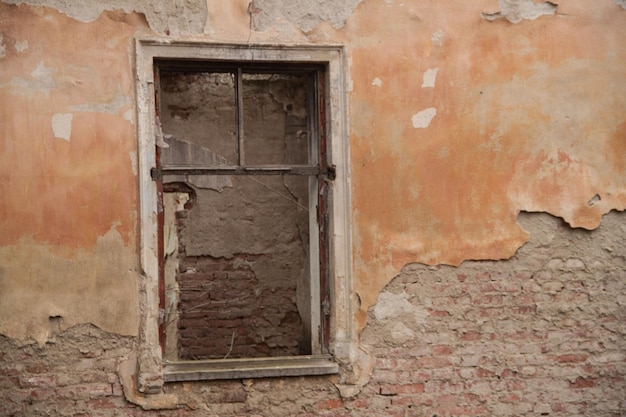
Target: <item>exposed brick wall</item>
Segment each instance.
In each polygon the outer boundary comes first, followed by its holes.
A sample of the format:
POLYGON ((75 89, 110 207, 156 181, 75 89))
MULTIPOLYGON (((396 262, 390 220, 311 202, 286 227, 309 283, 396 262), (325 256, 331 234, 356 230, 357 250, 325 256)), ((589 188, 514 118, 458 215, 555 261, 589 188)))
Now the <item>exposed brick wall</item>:
POLYGON ((180 289, 179 352, 181 359, 223 358, 227 355, 232 358, 295 355, 300 354, 298 342, 302 337, 302 325, 295 301, 295 284, 288 287, 271 287, 260 285, 251 265, 265 257, 257 255, 237 255, 230 259, 205 257, 180 257, 180 270, 186 272, 177 274, 180 289))
POLYGON ((508 261, 465 262, 458 268, 409 265, 386 287, 370 316, 370 324, 361 338, 377 359, 377 367, 372 380, 362 395, 369 399, 380 395, 389 397, 394 411, 410 406, 429 416, 479 415, 484 416, 626 416, 626 272, 623 216, 613 213, 606 216, 602 227, 595 231, 573 230, 548 215, 523 215, 520 220, 533 239, 508 261))
POLYGON ((370 381, 356 397, 342 400, 333 384, 337 377, 283 378, 167 384, 167 393, 176 393, 186 405, 179 410, 145 411, 125 401, 116 372, 118 363, 136 347, 136 340, 108 334, 90 326, 78 326, 60 334, 43 348, 32 345, 21 346, 0 336, 0 415, 7 416, 194 416, 416 416, 425 417, 494 416, 611 417, 626 416, 626 241, 625 214, 607 214, 600 229, 593 231, 573 230, 547 215, 525 215, 519 220, 534 238, 511 259, 502 261, 465 262, 461 267, 409 265, 384 289, 376 306, 370 310, 369 322, 360 342, 375 357, 376 365, 370 381))
POLYGON ((20 345, 0 335, 0 416, 98 416, 133 415, 123 411, 127 404, 123 397, 122 388, 117 375, 118 362, 133 349, 137 342, 132 338, 125 338, 105 333, 94 327, 82 324, 56 336, 42 348, 34 344, 20 345))
MULTIPOLYGON (((211 359, 247 357, 289 356, 310 352, 302 351, 304 343, 304 330, 297 304, 297 293, 304 267, 303 239, 298 233, 300 224, 308 220, 306 213, 300 213, 297 221, 293 204, 246 179, 232 180, 238 186, 219 193, 212 190, 198 190, 198 198, 194 207, 175 213, 179 239, 177 280, 180 293, 178 331, 179 359, 211 359), (219 256, 211 256, 212 251, 199 241, 226 248, 219 256), (268 201, 261 209, 257 200, 268 201), (260 212, 259 217, 249 216, 250 212, 260 212)), ((281 179, 273 178, 278 188, 281 179)))

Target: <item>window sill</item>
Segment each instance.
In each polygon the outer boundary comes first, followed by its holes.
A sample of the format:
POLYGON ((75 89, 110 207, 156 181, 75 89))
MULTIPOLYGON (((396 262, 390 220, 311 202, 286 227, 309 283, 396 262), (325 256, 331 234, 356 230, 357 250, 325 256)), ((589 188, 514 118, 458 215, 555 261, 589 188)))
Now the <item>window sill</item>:
POLYGON ((165 382, 174 382, 208 380, 277 377, 323 375, 338 374, 338 365, 332 361, 331 355, 316 355, 314 356, 301 356, 258 358, 228 359, 169 362, 164 364, 163 369, 165 382))

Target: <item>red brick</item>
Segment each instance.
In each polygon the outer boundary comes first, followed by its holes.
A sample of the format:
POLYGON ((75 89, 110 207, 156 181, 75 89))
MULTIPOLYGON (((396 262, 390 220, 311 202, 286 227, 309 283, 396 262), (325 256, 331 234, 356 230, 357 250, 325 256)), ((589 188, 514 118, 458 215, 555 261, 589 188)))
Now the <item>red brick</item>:
POLYGON ((414 394, 417 393, 423 393, 425 385, 422 383, 415 383, 417 384, 399 385, 385 385, 380 387, 380 394, 383 395, 414 394))
POLYGON ((564 354, 566 355, 552 356, 551 359, 556 361, 560 363, 577 363, 584 362, 587 360, 588 356, 587 354, 564 354))
POLYGON ((452 353, 454 351, 453 350, 450 346, 440 345, 441 346, 437 346, 433 347, 433 354, 438 355, 447 355, 452 353))
POLYGON ((460 340, 467 341, 476 341, 481 339, 481 334, 478 332, 472 331, 471 331, 463 333, 460 337, 460 340))
POLYGON ((343 400, 339 399, 329 399, 317 404, 317 408, 320 410, 326 410, 342 408, 344 407, 344 403, 343 400))
POLYGON ((570 388, 590 388, 596 386, 596 383, 597 379, 595 378, 590 378, 578 377, 575 381, 570 383, 570 388))

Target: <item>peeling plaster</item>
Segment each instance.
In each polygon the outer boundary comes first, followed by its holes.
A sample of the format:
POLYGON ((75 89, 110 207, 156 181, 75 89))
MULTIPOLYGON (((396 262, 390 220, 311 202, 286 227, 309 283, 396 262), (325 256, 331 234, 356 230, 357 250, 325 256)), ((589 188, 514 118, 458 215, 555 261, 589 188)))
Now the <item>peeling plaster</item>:
POLYGON ((136 177, 138 174, 138 163, 137 152, 135 151, 129 151, 129 157, 131 161, 131 163, 133 174, 136 177))
POLYGON ((376 77, 372 82, 372 86, 378 87, 382 87, 382 80, 380 78, 376 77))
POLYGON ((202 34, 207 14, 206 3, 202 1, 168 1, 158 2, 127 0, 80 1, 68 0, 2 0, 6 3, 17 5, 26 4, 51 7, 80 22, 93 22, 105 11, 121 10, 126 13, 136 12, 144 15, 151 29, 160 34, 169 35, 192 34, 202 34))
POLYGON ((432 107, 421 111, 413 115, 411 120, 412 122, 412 126, 417 129, 418 128, 427 128, 430 124, 434 117, 436 116, 437 112, 436 108, 432 107))
POLYGON ((42 60, 37 66, 30 74, 32 78, 39 83, 34 87, 38 89, 42 88, 55 88, 56 84, 54 80, 52 75, 55 73, 55 69, 50 67, 46 67, 42 60))
POLYGON ((318 25, 323 22, 327 22, 337 29, 341 28, 346 24, 346 20, 351 16, 357 6, 362 0, 345 0, 340 2, 320 0, 253 0, 250 5, 253 28, 259 31, 264 31, 274 26, 278 21, 283 20, 290 22, 305 32, 309 32, 318 25))
POLYGON ((50 323, 50 317, 62 317, 54 323, 62 331, 78 323, 92 323, 106 331, 127 335, 136 335, 138 330, 138 276, 134 249, 126 247, 114 225, 109 232, 99 238, 93 250, 82 249, 75 251, 62 248, 55 245, 40 244, 29 238, 22 238, 18 244, 0 247, 0 258, 2 262, 0 270, 0 333, 12 338, 21 340, 34 339, 42 346, 54 333, 50 323))
POLYGON ((626 0, 615 0, 618 5, 625 9, 626 9, 626 0))
MULTIPOLYGON (((516 221, 519 210, 543 211, 562 216, 571 224, 594 229, 607 211, 626 207, 623 174, 626 164, 624 148, 624 53, 621 47, 626 32, 614 2, 593 4, 595 11, 574 23, 567 19, 538 19, 532 31, 511 33, 475 19, 478 5, 472 2, 414 2, 411 14, 400 3, 388 8, 389 1, 316 2, 275 0, 199 1, 213 12, 205 18, 204 7, 168 2, 147 6, 126 1, 121 4, 45 0, 28 2, 9 0, 13 3, 50 4, 79 20, 114 8, 145 13, 151 28, 159 34, 207 34, 209 39, 242 42, 270 39, 282 42, 344 43, 349 51, 350 117, 349 139, 352 153, 355 291, 362 302, 358 326, 364 328, 364 314, 388 281, 408 262, 458 264, 467 259, 504 259, 512 256, 529 237, 516 221), (423 91, 427 68, 446 68, 434 77, 441 88, 423 91), (406 122, 413 109, 423 109, 425 97, 434 106, 412 115, 412 127, 406 122), (385 88, 371 95, 371 86, 380 87, 385 79, 385 88), (570 39, 565 43, 553 43, 551 39, 570 39), (445 54, 439 49, 447 38, 445 54)), ((121 219, 120 235, 125 243, 132 242, 136 165, 131 142, 133 110, 123 108, 131 98, 127 47, 132 37, 149 31, 142 20, 117 13, 83 25, 47 9, 20 19, 36 26, 19 33, 5 35, 5 39, 22 39, 32 46, 19 59, 4 59, 2 64, 13 64, 0 86, 29 88, 27 100, 15 89, 0 90, 1 117, 9 121, 6 132, 22 132, 28 146, 9 141, 2 166, 17 159, 15 173, 2 174, 32 187, 19 187, 3 207, 18 226, 4 225, 0 238, 6 246, 27 235, 52 247, 76 246, 86 251, 113 219, 121 219), (51 138, 50 114, 76 110, 71 128, 86 148, 75 154, 63 155, 64 142, 48 140, 45 153, 26 138, 51 138), (67 34, 93 39, 94 47, 77 53, 67 34), (52 178, 58 188, 36 188, 42 178, 52 178), (45 54, 28 58, 37 45, 45 54), (72 195, 72 202, 60 201, 58 196, 72 195), (109 175, 113 180, 105 183, 98 180, 109 175), (63 27, 63 37, 53 31, 63 27)), ((516 22, 556 13, 556 4, 544 2, 501 0, 500 11, 483 17, 516 22)), ((35 249, 19 258, 26 264, 36 258, 50 268, 60 268, 35 249)), ((587 1, 573 0, 562 6, 585 11, 587 1)), ((66 270, 68 276, 90 266, 82 261, 66 270)), ((360 352, 363 379, 368 373, 367 353, 360 352)), ((391 329, 399 339, 408 336, 405 328, 391 329)), ((29 281, 24 287, 32 292, 41 283, 29 281)), ((2 320, 14 320, 15 311, 8 311, 2 320)), ((90 298, 99 309, 107 302, 90 298)), ((8 27, 14 10, 2 23, 8 27)), ((43 319, 32 331, 46 327, 43 319)), ((47 313, 66 313, 52 307, 47 313)), ((97 320, 74 315, 75 320, 97 320)), ((353 389, 345 385, 342 394, 353 389)))
POLYGON ((30 74, 30 78, 19 76, 13 76, 8 83, 0 83, 0 88, 12 87, 17 89, 19 94, 26 95, 38 92, 43 92, 48 94, 51 89, 57 88, 57 85, 54 79, 55 69, 51 67, 46 67, 43 61, 40 61, 35 68, 30 74))
POLYGON ((438 46, 442 46, 443 43, 444 33, 442 30, 437 30, 431 34, 431 41, 433 45, 438 46))
MULTIPOLYGON (((346 41, 351 47, 351 76, 355 84, 351 96, 351 137, 353 192, 355 271, 355 289, 361 302, 360 326, 365 325, 367 306, 373 305, 380 290, 408 262, 457 265, 468 259, 509 259, 529 238, 516 221, 519 210, 542 211, 565 218, 570 224, 587 228, 596 228, 604 213, 612 209, 623 210, 626 205, 624 171, 626 167, 624 107, 626 98, 624 67, 626 53, 622 45, 626 29, 613 1, 594 3, 594 10, 575 23, 570 19, 536 19, 530 32, 521 25, 510 28, 516 35, 467 16, 477 12, 475 3, 456 3, 453 13, 448 2, 415 3, 417 15, 429 15, 413 38, 399 36, 415 26, 402 9, 386 7, 379 2, 363 2, 347 26, 354 25, 354 35, 346 41), (407 115, 431 105, 438 110, 436 123, 429 123, 427 132, 398 122, 398 115, 407 115), (436 89, 422 90, 422 73, 429 68, 439 68, 436 89), (372 95, 371 81, 375 76, 385 80, 385 90, 372 95), (386 26, 371 17, 384 15, 394 24, 386 26), (558 38, 571 40, 564 44, 549 41, 558 38), (588 204, 596 193, 602 199, 588 204), (375 39, 364 34, 376 33, 375 39)), ((587 10, 587 1, 577 0, 559 6, 559 13, 579 16, 587 10)), ((417 117, 417 126, 427 124, 417 117)))
POLYGON ((71 134, 73 114, 69 113, 70 114, 54 114, 52 117, 52 125, 53 133, 55 138, 65 140, 69 142, 71 134))
POLYGON ((6 46, 3 35, 1 33, 0 36, 0 59, 5 57, 6 55, 6 46))
POLYGON ((18 53, 22 53, 28 49, 29 45, 28 41, 26 40, 17 40, 19 41, 15 41, 15 48, 18 53))
POLYGON ((0 175, 18 191, 9 198, 1 199, 0 210, 10 222, 0 222, 0 245, 16 244, 23 237, 31 237, 37 242, 72 248, 92 248, 99 237, 108 231, 112 223, 119 222, 117 229, 127 243, 132 241, 135 229, 136 185, 128 153, 137 147, 133 140, 134 127, 119 114, 106 113, 116 111, 119 103, 128 103, 118 111, 132 111, 133 85, 129 48, 131 38, 147 30, 145 24, 137 15, 107 12, 89 24, 80 23, 54 10, 41 7, 15 6, 0 3, 0 26, 6 41, 19 39, 22 45, 31 45, 20 54, 7 50, 9 59, 3 60, 0 76, 0 154, 0 175), (114 99, 112 109, 100 106, 114 99), (85 39, 90 39, 90 48, 84 48, 85 39), (86 103, 95 103, 92 108, 82 106, 86 103), (71 135, 72 147, 66 144, 71 135))
POLYGON ((438 68, 433 68, 435 69, 429 69, 424 73, 423 77, 422 88, 433 88, 435 87, 437 72, 438 72, 438 68))
POLYGON ((532 0, 499 0, 500 11, 495 13, 482 13, 483 18, 490 21, 506 18, 510 23, 518 23, 525 19, 532 20, 544 15, 552 15, 556 14, 557 4, 549 1, 541 2, 536 2, 532 0))
POLYGON ((108 102, 96 102, 69 106, 69 110, 79 112, 100 112, 115 115, 125 108, 132 104, 131 99, 128 95, 122 94, 119 90, 116 95, 108 102))
POLYGON ((249 13, 249 5, 252 0, 231 0, 227 1, 219 0, 206 0, 207 18, 203 30, 204 34, 215 36, 223 36, 250 35, 251 25, 249 13))

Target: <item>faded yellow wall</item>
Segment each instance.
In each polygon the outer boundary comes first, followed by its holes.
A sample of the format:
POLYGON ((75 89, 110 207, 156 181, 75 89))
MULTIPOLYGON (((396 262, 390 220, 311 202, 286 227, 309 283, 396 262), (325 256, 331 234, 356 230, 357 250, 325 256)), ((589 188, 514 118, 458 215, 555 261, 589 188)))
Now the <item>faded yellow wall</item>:
POLYGON ((480 14, 498 12, 498 1, 352 0, 308 9, 313 2, 261 0, 187 2, 198 7, 173 9, 169 2, 117 6, 126 11, 100 11, 114 8, 106 2, 84 2, 76 12, 59 0, 27 2, 57 6, 72 18, 51 7, 0 4, 0 248, 0 333, 16 338, 44 340, 50 334, 49 316, 62 316, 64 325, 88 321, 114 333, 138 334, 138 284, 136 141, 134 118, 132 37, 145 35, 186 37, 227 42, 345 43, 349 61, 349 103, 354 249, 354 285, 361 301, 360 326, 364 326, 365 310, 376 302, 379 291, 408 262, 457 264, 466 259, 503 259, 511 256, 529 238, 516 221, 519 211, 545 211, 563 218, 574 227, 596 228, 605 212, 626 209, 626 11, 612 0, 570 0, 559 5, 556 12, 514 24, 505 19, 489 21, 480 14), (87 13, 92 3, 95 17, 87 13))

